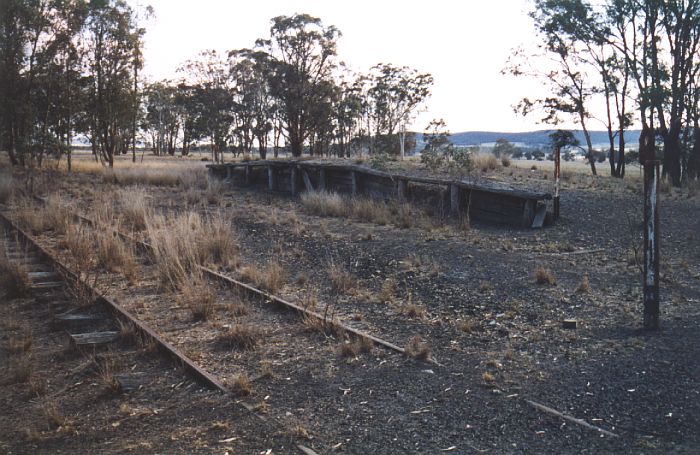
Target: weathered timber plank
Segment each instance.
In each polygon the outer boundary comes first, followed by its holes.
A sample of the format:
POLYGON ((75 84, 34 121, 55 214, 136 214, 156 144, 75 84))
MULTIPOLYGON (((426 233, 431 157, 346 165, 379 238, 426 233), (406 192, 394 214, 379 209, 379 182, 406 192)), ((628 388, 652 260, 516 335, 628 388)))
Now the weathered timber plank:
POLYGON ((531 226, 533 228, 542 228, 544 224, 545 219, 547 210, 546 205, 543 204, 538 206, 536 213, 531 226))
POLYGON ((310 192, 314 192, 314 189, 307 171, 308 170, 302 169, 302 175, 306 190, 310 192))
POLYGON ((70 334, 71 340, 76 346, 97 346, 112 343, 119 339, 119 332, 115 331, 106 331, 104 332, 97 332, 77 334, 70 334))

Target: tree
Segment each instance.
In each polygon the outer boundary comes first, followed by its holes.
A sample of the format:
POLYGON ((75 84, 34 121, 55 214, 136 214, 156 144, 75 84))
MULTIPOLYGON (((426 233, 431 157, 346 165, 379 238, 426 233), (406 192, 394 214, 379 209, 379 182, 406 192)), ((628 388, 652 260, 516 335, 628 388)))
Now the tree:
POLYGON ((193 81, 193 95, 195 102, 189 105, 194 108, 196 117, 195 130, 207 136, 210 140, 212 156, 215 162, 223 162, 223 153, 229 140, 231 127, 234 121, 234 111, 233 93, 234 89, 231 84, 230 73, 226 63, 215 50, 208 50, 200 53, 198 59, 188 61, 179 69, 189 74, 193 81))
POLYGON ((132 87, 132 72, 135 66, 143 65, 141 60, 134 57, 141 45, 141 41, 144 30, 137 27, 133 10, 122 0, 102 0, 90 2, 86 27, 83 33, 83 44, 85 48, 85 70, 90 79, 91 85, 88 95, 89 99, 87 107, 90 119, 89 131, 96 159, 113 167, 115 154, 126 153, 133 134, 133 121, 137 105, 132 87))
POLYGON ((317 118, 322 112, 332 72, 335 67, 336 41, 341 35, 340 31, 333 26, 324 27, 320 19, 306 14, 296 14, 292 16, 280 16, 273 18, 269 40, 257 40, 257 47, 265 51, 270 57, 269 78, 271 93, 280 101, 280 116, 284 126, 284 133, 289 143, 293 157, 302 155, 304 144, 318 127, 322 119, 317 118))
POLYGON ((514 154, 516 150, 516 148, 511 142, 506 139, 502 138, 498 138, 495 143, 493 149, 493 153, 498 159, 502 156, 508 156, 514 154))
POLYGON ((433 83, 433 78, 429 73, 421 74, 416 70, 406 67, 396 67, 390 64, 380 63, 372 68, 371 83, 369 94, 372 104, 372 112, 375 123, 375 136, 378 138, 382 136, 391 137, 398 130, 401 158, 404 159, 405 151, 406 128, 416 110, 430 95, 430 89, 433 83))

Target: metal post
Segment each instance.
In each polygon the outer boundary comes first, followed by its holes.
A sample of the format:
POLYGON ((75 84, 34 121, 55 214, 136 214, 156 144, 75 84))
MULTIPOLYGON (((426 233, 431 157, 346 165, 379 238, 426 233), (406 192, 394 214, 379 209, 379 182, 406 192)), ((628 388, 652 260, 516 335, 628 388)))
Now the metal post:
POLYGON ((555 183, 555 193, 553 199, 553 216, 554 220, 559 219, 560 213, 560 147, 557 146, 555 149, 554 177, 555 183))
POLYGON ((644 282, 644 289, 643 293, 644 303, 644 329, 655 330, 659 328, 659 227, 659 215, 658 206, 659 196, 658 192, 659 180, 659 161, 655 160, 644 161, 644 282))

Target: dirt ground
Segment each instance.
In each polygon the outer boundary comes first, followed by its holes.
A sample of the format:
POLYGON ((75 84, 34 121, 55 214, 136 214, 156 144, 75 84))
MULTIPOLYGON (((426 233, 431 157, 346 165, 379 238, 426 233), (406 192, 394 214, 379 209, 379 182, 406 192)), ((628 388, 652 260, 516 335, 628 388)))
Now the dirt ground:
MULTIPOLYGON (((224 272, 245 280, 242 268, 280 264, 284 272, 283 286, 276 293, 293 302, 305 302, 340 321, 403 347, 419 336, 429 348, 433 364, 374 347, 369 353, 341 355, 343 336, 310 330, 307 322, 224 288, 216 287, 217 314, 206 321, 194 321, 173 295, 159 288, 152 263, 140 256, 137 285, 114 273, 100 273, 99 287, 230 386, 244 373, 252 380, 250 395, 226 398, 191 384, 186 376, 153 353, 130 353, 121 367, 152 371, 155 379, 141 390, 127 394, 106 394, 93 370, 74 372, 87 357, 66 354, 65 335, 53 332, 34 298, 1 304, 3 341, 19 330, 32 332, 37 377, 52 378, 41 399, 27 391, 31 384, 0 385, 3 408, 0 448, 9 453, 100 451, 106 453, 138 452, 221 452, 230 446, 231 453, 298 453, 294 445, 300 442, 320 453, 697 453, 700 449, 700 332, 698 328, 700 293, 699 194, 666 188, 661 197, 662 244, 661 331, 654 333, 641 332, 641 288, 638 249, 641 244, 641 182, 634 175, 623 181, 565 172, 561 220, 539 231, 476 224, 467 229, 432 220, 432 226, 406 228, 308 214, 298 200, 284 195, 226 187, 218 197, 207 197, 206 189, 165 186, 145 187, 157 212, 173 214, 189 210, 227 217, 238 239, 238 266, 224 272), (222 349, 217 336, 239 321, 258 328, 263 335, 253 350, 222 349), (537 402, 616 434, 614 438, 546 413, 528 403, 537 402), (54 427, 45 421, 45 407, 54 401, 71 425, 54 427), (353 284, 339 292, 328 271, 342 269, 353 284), (235 404, 239 399, 256 406, 266 423, 235 404), (536 284, 535 269, 549 270, 553 284, 536 284), (577 320, 577 329, 564 329, 563 319, 577 320), (243 315, 231 309, 231 303, 247 307, 243 315), (84 383, 57 395, 57 391, 79 382, 84 383)), ((123 187, 104 180, 97 173, 53 176, 46 188, 86 214, 123 187)), ((546 169, 515 166, 479 172, 479 177, 550 191, 551 177, 546 169)), ((60 256, 70 254, 58 246, 60 235, 49 231, 37 234, 41 242, 60 256)))

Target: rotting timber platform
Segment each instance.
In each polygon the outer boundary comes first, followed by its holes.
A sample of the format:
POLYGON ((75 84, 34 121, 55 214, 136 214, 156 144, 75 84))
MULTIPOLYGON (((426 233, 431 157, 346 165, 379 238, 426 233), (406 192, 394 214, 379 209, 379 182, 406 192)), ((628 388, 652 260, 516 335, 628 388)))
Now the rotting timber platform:
POLYGON ((388 200, 394 199, 401 203, 438 208, 441 213, 457 219, 468 214, 470 220, 522 228, 542 228, 547 212, 548 201, 552 199, 551 194, 515 188, 492 182, 475 182, 404 175, 377 170, 355 164, 316 160, 259 160, 208 165, 209 174, 238 186, 258 188, 295 195, 303 191, 328 191, 360 197, 388 200))

